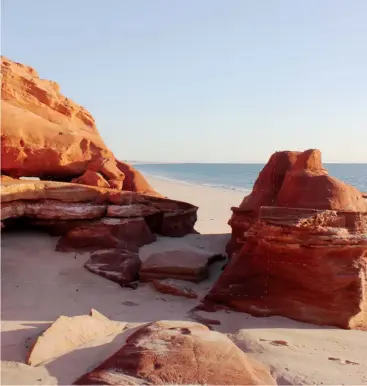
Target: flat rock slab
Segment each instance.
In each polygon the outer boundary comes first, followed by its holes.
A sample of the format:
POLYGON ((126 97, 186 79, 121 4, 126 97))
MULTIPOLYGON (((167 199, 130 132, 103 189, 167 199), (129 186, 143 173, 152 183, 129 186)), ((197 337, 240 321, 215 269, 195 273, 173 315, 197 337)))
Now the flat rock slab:
POLYGON ((168 384, 190 385, 197 384, 224 385, 276 385, 275 381, 266 367, 250 358, 227 337, 220 333, 211 331, 203 325, 197 323, 185 321, 161 321, 151 323, 140 328, 128 338, 125 345, 117 352, 95 369, 78 379, 74 384, 83 385, 97 384, 112 385, 124 385, 127 376, 136 378, 140 382, 145 381, 155 385, 168 384))
POLYGON ((27 217, 48 220, 66 220, 89 219, 99 218, 105 215, 107 209, 107 205, 99 205, 87 203, 80 203, 64 202, 53 200, 27 201, 18 200, 20 201, 6 202, 1 204, 1 219, 27 217))
POLYGON ((152 215, 160 212, 160 210, 152 206, 141 204, 132 204, 128 205, 108 205, 106 217, 122 218, 139 217, 144 217, 152 215))
POLYGON ((88 251, 97 251, 103 249, 113 249, 111 248, 126 249, 136 251, 136 247, 140 247, 146 244, 152 243, 156 240, 156 236, 152 234, 148 226, 143 218, 122 219, 108 218, 103 218, 101 220, 73 229, 62 237, 60 239, 56 247, 57 251, 68 252, 77 251, 81 252, 88 251))
POLYGON ((90 315, 84 315, 71 317, 61 316, 41 335, 37 339, 28 354, 27 361, 28 365, 36 366, 42 363, 56 358, 84 344, 111 334, 121 331, 126 327, 126 323, 115 322, 110 320, 95 310, 91 309, 90 315))
POLYGON ((223 256, 186 249, 188 250, 174 250, 155 253, 149 256, 142 266, 140 273, 140 281, 151 281, 154 279, 168 279, 168 278, 199 282, 209 277, 209 264, 219 260, 223 259, 223 256))
POLYGON ((159 280, 155 279, 152 283, 155 288, 159 291, 163 293, 168 294, 175 296, 180 296, 188 298, 197 298, 198 296, 196 292, 189 286, 187 282, 182 281, 173 279, 167 279, 159 280))
POLYGON ((124 287, 129 287, 136 288, 141 262, 138 253, 132 252, 128 250, 120 250, 117 249, 113 250, 102 250, 93 253, 90 258, 85 264, 85 268, 94 273, 119 284, 124 287))

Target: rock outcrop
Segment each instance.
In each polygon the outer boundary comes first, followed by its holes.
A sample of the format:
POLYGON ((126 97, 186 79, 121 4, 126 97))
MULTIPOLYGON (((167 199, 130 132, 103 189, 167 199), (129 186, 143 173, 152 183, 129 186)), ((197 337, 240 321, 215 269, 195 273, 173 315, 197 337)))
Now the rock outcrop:
POLYGON ((228 224, 232 227, 232 237, 227 246, 227 251, 230 256, 240 249, 246 238, 246 233, 257 218, 259 210, 262 206, 277 206, 281 207, 353 211, 360 212, 367 212, 367 201, 363 198, 363 194, 353 187, 328 175, 328 172, 323 168, 320 150, 308 150, 302 153, 286 151, 274 153, 259 175, 255 183, 251 194, 245 197, 239 207, 232 208, 233 214, 228 224))
POLYGON ((1 69, 2 75, 1 126, 2 130, 1 141, 1 172, 12 177, 28 176, 70 182, 73 178, 80 183, 101 186, 101 178, 92 178, 91 171, 100 173, 105 181, 102 185, 113 189, 134 191, 147 194, 158 195, 139 172, 129 165, 116 160, 113 154, 104 143, 98 131, 92 115, 84 108, 61 94, 59 85, 55 82, 41 79, 35 69, 2 57, 1 69))
POLYGON ((44 362, 46 362, 61 356, 84 344, 111 334, 115 334, 122 331, 126 327, 126 323, 116 322, 110 320, 95 310, 91 309, 90 315, 83 315, 71 317, 61 316, 45 331, 36 339, 28 354, 27 361, 28 365, 36 366, 44 362))
POLYGON ((224 335, 220 333, 211 331, 206 327, 197 323, 189 322, 162 321, 149 324, 141 328, 129 337, 125 345, 116 353, 95 369, 78 379, 74 384, 81 385, 117 385, 125 384, 127 378, 138 384, 173 384, 186 385, 199 384, 222 385, 276 385, 275 381, 267 369, 261 364, 251 359, 224 335))
POLYGON ((206 302, 212 302, 258 316, 283 315, 300 321, 323 325, 332 325, 344 328, 367 329, 367 213, 360 213, 272 207, 263 207, 260 211, 258 220, 248 231, 247 242, 238 254, 231 261, 206 297, 206 302))
POLYGON ((322 166, 320 151, 310 150, 303 153, 280 152, 273 155, 256 182, 252 193, 246 197, 239 208, 235 208, 230 223, 233 229, 232 238, 228 246, 229 251, 234 253, 229 264, 204 300, 204 308, 208 309, 220 305, 259 316, 282 315, 301 321, 323 325, 332 325, 346 328, 367 329, 367 202, 358 190, 330 176, 322 166))
MULTIPOLYGON (((3 179, 1 185, 1 227, 6 229, 7 227, 28 226, 46 229, 52 236, 61 236, 55 249, 64 252, 101 252, 92 255, 85 267, 92 272, 116 282, 123 286, 129 286, 135 288, 141 263, 138 255, 139 247, 154 242, 157 234, 168 236, 175 236, 194 233, 197 207, 190 204, 133 192, 119 191, 93 186, 80 185, 72 183, 32 180, 21 180, 3 179), (171 216, 175 220, 170 222, 171 216)), ((195 269, 192 270, 197 278, 195 269)))
POLYGON ((95 187, 62 182, 31 180, 6 180, 1 182, 1 219, 28 217, 32 219, 40 219, 37 224, 59 230, 61 236, 65 232, 83 226, 94 227, 95 222, 89 220, 95 219, 103 221, 107 226, 116 228, 117 222, 125 222, 130 218, 131 224, 135 224, 134 218, 144 218, 151 232, 167 236, 176 237, 178 233, 182 236, 189 233, 193 233, 196 220, 197 207, 187 203, 156 197, 143 195, 135 192, 119 191, 95 187), (170 218, 176 219, 171 223, 170 218))

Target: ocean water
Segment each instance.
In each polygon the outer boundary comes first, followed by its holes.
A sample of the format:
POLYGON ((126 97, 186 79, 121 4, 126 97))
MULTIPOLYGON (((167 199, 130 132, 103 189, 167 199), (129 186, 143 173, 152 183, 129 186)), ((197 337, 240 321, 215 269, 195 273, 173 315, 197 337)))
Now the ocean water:
MULTIPOLYGON (((173 164, 136 164, 133 166, 147 176, 189 184, 209 186, 214 187, 247 192, 251 190, 254 183, 265 164, 221 164, 187 163, 173 164)), ((363 192, 367 192, 367 164, 324 164, 324 167, 328 170, 330 175, 335 177, 349 184, 354 186, 363 192)))

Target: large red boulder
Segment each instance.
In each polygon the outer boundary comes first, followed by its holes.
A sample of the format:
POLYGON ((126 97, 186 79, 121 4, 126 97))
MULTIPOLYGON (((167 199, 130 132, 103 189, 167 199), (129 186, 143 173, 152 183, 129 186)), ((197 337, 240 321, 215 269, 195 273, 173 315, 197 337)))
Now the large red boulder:
POLYGON ((231 340, 221 333, 210 331, 206 326, 193 322, 161 321, 152 323, 140 328, 128 338, 126 344, 116 353, 96 368, 78 379, 74 384, 81 385, 112 385, 135 384, 148 384, 160 385, 164 384, 189 385, 199 384, 218 385, 273 385, 277 384, 266 367, 250 358, 234 344, 231 340), (127 383, 126 380, 133 380, 133 383, 127 383))
POLYGON ((367 329, 367 212, 334 211, 330 210, 298 209, 278 207, 262 207, 258 219, 247 233, 247 240, 244 246, 232 259, 205 299, 204 308, 211 309, 213 305, 224 306, 258 316, 283 315, 300 321, 323 325, 334 325, 342 328, 367 329))

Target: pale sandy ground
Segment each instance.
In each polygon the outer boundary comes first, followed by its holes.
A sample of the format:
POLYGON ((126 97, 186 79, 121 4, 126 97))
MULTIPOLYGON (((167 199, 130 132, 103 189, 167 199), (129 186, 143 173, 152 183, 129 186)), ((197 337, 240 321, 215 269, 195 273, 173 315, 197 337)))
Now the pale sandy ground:
MULTIPOLYGON (((88 254, 79 255, 56 252, 54 248, 57 240, 44 234, 31 232, 7 233, 2 236, 2 330, 1 334, 2 360, 2 384, 69 384, 78 377, 94 367, 122 346, 128 332, 93 342, 44 365, 34 368, 24 364, 29 342, 60 315, 74 316, 88 313, 90 308, 94 308, 116 321, 127 321, 133 325, 161 319, 176 320, 189 320, 188 311, 196 305, 197 301, 158 293, 147 284, 141 285, 137 290, 125 289, 84 269, 83 264, 88 258, 88 254)), ((200 314, 221 322, 215 329, 229 335, 242 349, 269 366, 279 384, 367 384, 367 332, 349 331, 300 323, 281 317, 255 318, 243 313, 227 312, 200 314), (275 340, 285 340, 289 346, 278 346, 271 344, 275 340)), ((243 193, 203 187, 197 187, 150 179, 151 184, 159 191, 171 198, 188 201, 200 207, 197 228, 203 235, 192 235, 179 239, 160 238, 157 242, 141 249, 142 260, 152 251, 184 247, 222 252, 231 231, 226 223, 230 215, 230 207, 239 204, 243 197, 243 193)), ((213 268, 211 279, 196 286, 200 295, 204 295, 220 272, 220 264, 213 268)))

